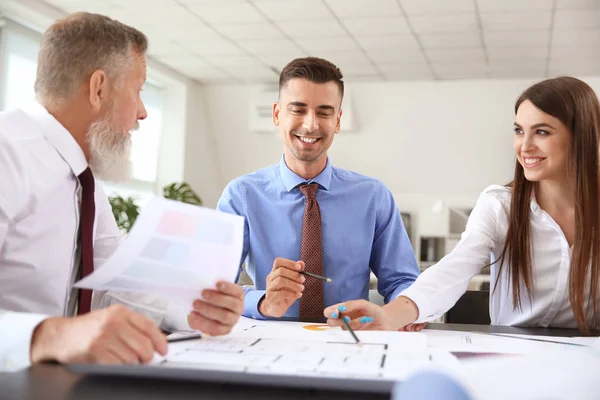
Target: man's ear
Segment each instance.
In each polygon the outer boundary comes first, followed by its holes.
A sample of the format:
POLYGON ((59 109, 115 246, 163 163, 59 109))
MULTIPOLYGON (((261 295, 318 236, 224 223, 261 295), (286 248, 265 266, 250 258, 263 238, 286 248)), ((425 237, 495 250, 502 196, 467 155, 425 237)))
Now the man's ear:
POLYGON ((341 125, 341 121, 342 113, 343 113, 342 109, 340 109, 337 118, 337 122, 335 132, 336 134, 339 133, 341 125))
POLYGON ((89 85, 89 100, 92 107, 94 111, 99 111, 101 108, 104 101, 108 94, 108 86, 107 77, 104 71, 100 70, 95 70, 92 74, 90 78, 89 85))
POLYGON ((279 126, 279 118, 280 106, 279 102, 275 102, 273 105, 272 118, 274 126, 279 126))

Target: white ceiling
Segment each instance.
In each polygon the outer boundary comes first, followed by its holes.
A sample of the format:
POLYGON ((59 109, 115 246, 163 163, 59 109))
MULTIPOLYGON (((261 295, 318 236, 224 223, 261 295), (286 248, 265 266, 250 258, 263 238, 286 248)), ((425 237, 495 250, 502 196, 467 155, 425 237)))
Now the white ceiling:
POLYGON ((281 68, 295 57, 312 55, 326 58, 338 65, 347 80, 391 80, 493 78, 537 78, 562 74, 600 76, 600 0, 42 0, 66 13, 81 10, 105 14, 140 29, 149 36, 150 44, 149 55, 187 76, 205 83, 260 82, 275 82, 281 68))

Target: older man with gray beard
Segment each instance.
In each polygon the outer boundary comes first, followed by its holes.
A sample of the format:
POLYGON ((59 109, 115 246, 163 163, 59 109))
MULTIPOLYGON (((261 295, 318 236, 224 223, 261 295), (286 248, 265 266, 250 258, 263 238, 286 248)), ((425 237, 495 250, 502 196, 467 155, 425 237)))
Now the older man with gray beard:
MULTIPOLYGON (((0 371, 17 369, 42 360, 56 360, 61 362, 124 363, 149 362, 155 351, 165 355, 167 343, 159 327, 170 328, 175 322, 164 301, 125 293, 93 293, 72 288, 73 281, 90 273, 115 251, 121 238, 105 194, 94 178, 114 180, 127 179, 130 169, 130 133, 147 114, 139 94, 147 76, 145 54, 148 45, 146 37, 135 29, 103 16, 85 13, 77 13, 55 23, 42 36, 35 87, 37 102, 31 106, 0 114, 0 338, 0 371)), ((197 329, 215 335, 228 333, 243 311, 243 290, 233 283, 219 282, 216 290, 205 290, 193 304, 193 310, 177 328, 197 329)))

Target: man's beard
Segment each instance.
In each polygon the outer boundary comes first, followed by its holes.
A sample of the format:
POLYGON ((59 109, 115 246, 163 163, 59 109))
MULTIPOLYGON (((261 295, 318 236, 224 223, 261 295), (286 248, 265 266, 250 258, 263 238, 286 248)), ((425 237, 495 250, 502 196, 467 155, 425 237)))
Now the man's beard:
MULTIPOLYGON (((131 162, 131 138, 129 133, 115 127, 112 123, 112 113, 109 114, 91 125, 88 131, 88 137, 90 149, 90 167, 95 176, 102 180, 117 182, 122 182, 130 179, 132 167, 131 162)), ((140 123, 136 123, 134 130, 138 129, 140 123)))

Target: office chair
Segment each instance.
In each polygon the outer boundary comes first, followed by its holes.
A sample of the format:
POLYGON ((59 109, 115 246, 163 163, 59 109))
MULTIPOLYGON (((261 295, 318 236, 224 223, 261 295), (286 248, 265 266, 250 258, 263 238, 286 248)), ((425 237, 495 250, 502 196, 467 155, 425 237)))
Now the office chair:
POLYGON ((489 312, 489 291, 467 291, 446 314, 445 319, 445 323, 476 324, 490 324, 491 322, 489 312))

